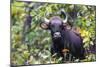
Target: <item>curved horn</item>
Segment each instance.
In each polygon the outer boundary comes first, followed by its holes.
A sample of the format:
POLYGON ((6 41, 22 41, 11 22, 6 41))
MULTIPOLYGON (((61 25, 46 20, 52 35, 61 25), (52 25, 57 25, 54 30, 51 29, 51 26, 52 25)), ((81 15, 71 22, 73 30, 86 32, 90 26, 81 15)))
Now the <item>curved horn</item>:
MULTIPOLYGON (((44 16, 44 20, 47 24, 48 23, 51 21, 45 17, 44 16)), ((45 16, 48 16, 50 14, 45 13, 45 16)))
POLYGON ((64 18, 63 23, 66 23, 68 19, 68 15, 66 13, 64 9, 61 10, 61 14, 62 14, 65 16, 65 20, 64 18))
POLYGON ((66 17, 63 21, 63 23, 66 23, 68 19, 67 15, 66 17))
POLYGON ((44 18, 44 20, 47 24, 48 23, 50 22, 51 21, 46 18, 44 18))

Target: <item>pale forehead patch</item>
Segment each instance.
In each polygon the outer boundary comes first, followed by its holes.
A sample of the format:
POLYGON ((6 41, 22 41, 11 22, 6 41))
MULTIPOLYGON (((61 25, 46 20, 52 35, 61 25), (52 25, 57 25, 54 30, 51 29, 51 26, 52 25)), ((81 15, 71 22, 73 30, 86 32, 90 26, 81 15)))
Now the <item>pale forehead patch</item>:
POLYGON ((51 24, 57 24, 61 25, 62 24, 61 20, 57 19, 53 19, 51 22, 51 24))

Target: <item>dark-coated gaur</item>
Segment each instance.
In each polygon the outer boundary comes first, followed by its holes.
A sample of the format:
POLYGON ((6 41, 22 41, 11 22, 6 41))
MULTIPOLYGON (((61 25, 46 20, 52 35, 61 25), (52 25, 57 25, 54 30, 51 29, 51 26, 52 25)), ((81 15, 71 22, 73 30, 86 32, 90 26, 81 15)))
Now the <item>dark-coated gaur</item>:
POLYGON ((57 53, 57 55, 63 57, 64 60, 64 56, 63 51, 64 49, 68 49, 67 52, 68 50, 70 54, 77 59, 81 59, 80 60, 85 58, 84 53, 84 51, 83 44, 81 36, 73 31, 72 29, 67 23, 68 16, 66 14, 66 16, 65 20, 63 20, 58 16, 51 17, 49 20, 46 18, 44 18, 44 21, 46 21, 40 24, 41 26, 41 28, 46 29, 51 31, 52 41, 53 44, 51 46, 51 54, 57 53))

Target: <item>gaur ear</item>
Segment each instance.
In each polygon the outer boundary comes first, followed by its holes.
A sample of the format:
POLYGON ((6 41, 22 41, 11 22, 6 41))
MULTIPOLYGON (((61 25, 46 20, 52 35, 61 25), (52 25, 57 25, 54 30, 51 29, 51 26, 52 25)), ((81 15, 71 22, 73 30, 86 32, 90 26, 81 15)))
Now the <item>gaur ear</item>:
POLYGON ((66 27, 67 25, 67 23, 63 23, 63 26, 66 27))
POLYGON ((42 23, 40 23, 40 27, 43 29, 48 29, 48 24, 44 22, 42 23))
POLYGON ((70 25, 67 23, 63 23, 63 26, 68 29, 70 30, 71 29, 71 25, 70 25))

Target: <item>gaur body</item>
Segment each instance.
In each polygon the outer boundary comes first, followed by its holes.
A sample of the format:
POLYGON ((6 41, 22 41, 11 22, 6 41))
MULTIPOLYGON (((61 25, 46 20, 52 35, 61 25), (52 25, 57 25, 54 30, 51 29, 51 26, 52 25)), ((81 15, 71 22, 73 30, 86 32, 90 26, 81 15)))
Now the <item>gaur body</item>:
POLYGON ((64 58, 63 50, 66 49, 68 50, 71 55, 77 59, 84 59, 85 58, 84 53, 84 51, 82 39, 80 35, 73 31, 71 27, 68 25, 67 26, 65 22, 67 22, 67 16, 65 20, 63 20, 58 16, 53 16, 55 17, 51 17, 50 20, 49 20, 45 18, 45 22, 41 23, 41 27, 44 29, 47 29, 51 31, 52 41, 53 44, 51 46, 51 53, 52 55, 56 53, 58 54, 56 55, 63 57, 64 58))

